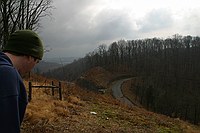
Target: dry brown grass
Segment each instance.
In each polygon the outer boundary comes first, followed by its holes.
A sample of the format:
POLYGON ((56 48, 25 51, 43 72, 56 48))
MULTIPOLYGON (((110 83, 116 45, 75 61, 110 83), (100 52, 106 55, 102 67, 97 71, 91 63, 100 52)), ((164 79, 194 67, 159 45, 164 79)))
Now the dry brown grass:
MULTIPOLYGON (((57 93, 55 96, 51 96, 51 92, 47 89, 33 89, 33 97, 32 101, 28 105, 24 121, 22 127, 22 133, 88 133, 111 133, 109 132, 118 133, 164 133, 168 132, 173 133, 196 133, 200 132, 200 128, 196 126, 190 124, 177 119, 172 119, 163 115, 156 114, 152 112, 149 112, 142 108, 136 107, 130 108, 116 100, 109 94, 104 94, 104 95, 89 91, 80 87, 73 83, 62 82, 63 97, 63 101, 58 100, 57 93), (95 112, 97 114, 92 114, 91 112, 95 112)), ((45 81, 51 83, 51 80, 45 79, 47 78, 41 79, 36 83, 43 85, 45 81)), ((25 81, 26 86, 28 81, 25 81)), ((99 75, 97 72, 95 74, 99 75)))

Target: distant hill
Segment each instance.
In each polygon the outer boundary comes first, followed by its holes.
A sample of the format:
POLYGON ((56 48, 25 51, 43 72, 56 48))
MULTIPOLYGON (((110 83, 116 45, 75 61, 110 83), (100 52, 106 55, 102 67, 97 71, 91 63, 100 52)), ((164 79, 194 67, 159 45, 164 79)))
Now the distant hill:
POLYGON ((34 67, 33 72, 37 73, 41 73, 39 74, 47 72, 50 70, 52 70, 63 66, 64 65, 72 63, 72 62, 78 58, 79 57, 59 57, 61 58, 54 57, 56 58, 45 58, 39 63, 34 67))
POLYGON ((46 62, 50 62, 54 63, 61 64, 65 65, 70 63, 79 58, 77 57, 56 57, 52 58, 44 58, 43 60, 46 62))
POLYGON ((62 65, 57 63, 51 62, 42 61, 36 65, 33 69, 33 72, 37 73, 41 73, 39 74, 47 72, 50 70, 51 70, 61 67, 62 65))

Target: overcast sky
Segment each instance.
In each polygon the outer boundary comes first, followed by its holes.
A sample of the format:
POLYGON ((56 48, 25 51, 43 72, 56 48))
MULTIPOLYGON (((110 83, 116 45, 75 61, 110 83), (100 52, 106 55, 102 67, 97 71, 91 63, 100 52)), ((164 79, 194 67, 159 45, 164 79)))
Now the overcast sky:
POLYGON ((47 49, 51 49, 49 53, 45 53, 45 57, 84 57, 87 53, 91 52, 100 45, 103 44, 110 45, 113 41, 117 41, 121 39, 130 40, 157 37, 161 37, 163 38, 170 37, 175 34, 185 35, 200 36, 200 0, 53 0, 53 5, 56 9, 53 9, 51 18, 46 18, 42 20, 42 27, 39 32, 44 42, 47 49))

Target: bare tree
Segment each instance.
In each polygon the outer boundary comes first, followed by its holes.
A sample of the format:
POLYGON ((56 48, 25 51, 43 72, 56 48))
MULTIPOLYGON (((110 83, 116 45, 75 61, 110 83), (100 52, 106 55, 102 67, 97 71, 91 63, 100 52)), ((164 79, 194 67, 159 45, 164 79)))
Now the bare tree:
POLYGON ((107 59, 108 61, 107 57, 108 59, 107 54, 106 52, 108 51, 106 51, 107 47, 105 44, 101 44, 103 45, 99 45, 98 50, 98 52, 100 60, 100 64, 102 65, 106 65, 107 63, 107 59))
POLYGON ((1 30, 0 35, 1 39, 0 44, 2 49, 5 46, 10 34, 19 29, 26 29, 37 30, 40 26, 40 21, 43 17, 51 15, 51 14, 50 10, 53 8, 51 4, 52 2, 52 0, 1 0, 0 3, 0 17, 1 15, 0 22, 0 28, 1 30))

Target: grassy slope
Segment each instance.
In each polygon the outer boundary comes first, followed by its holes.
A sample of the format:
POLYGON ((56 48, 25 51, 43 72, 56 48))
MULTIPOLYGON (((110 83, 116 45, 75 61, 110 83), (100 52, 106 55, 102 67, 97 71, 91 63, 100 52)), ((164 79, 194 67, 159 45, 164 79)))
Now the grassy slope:
MULTIPOLYGON (((136 107, 130 108, 116 100, 111 96, 109 92, 103 95, 88 91, 85 89, 79 88, 76 84, 72 83, 62 83, 63 93, 63 101, 59 101, 57 92, 54 96, 50 96, 51 92, 47 89, 33 89, 33 99, 29 104, 27 109, 26 114, 22 127, 22 133, 62 133, 66 132, 71 133, 91 133, 89 132, 98 133, 108 133, 112 132, 117 133, 164 133, 168 132, 175 133, 196 133, 200 132, 200 128, 198 127, 182 121, 178 119, 173 119, 162 115, 149 112, 142 108, 136 107)), ((100 68, 92 70, 84 75, 84 76, 93 81, 102 85, 107 86, 108 79, 112 77, 112 75, 100 68)), ((47 84, 51 80, 39 77, 35 77, 32 81, 34 80, 36 84, 44 85, 44 83, 47 84)), ((27 84, 26 80, 24 84, 27 84)))

